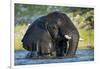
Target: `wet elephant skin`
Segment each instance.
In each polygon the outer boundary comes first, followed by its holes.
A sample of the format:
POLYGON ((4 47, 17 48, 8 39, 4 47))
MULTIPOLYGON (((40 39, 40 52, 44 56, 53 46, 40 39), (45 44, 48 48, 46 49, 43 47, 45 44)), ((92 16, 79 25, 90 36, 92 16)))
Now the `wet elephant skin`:
POLYGON ((51 57, 53 55, 54 57, 55 53, 54 55, 53 52, 57 52, 56 53, 56 56, 64 56, 65 53, 67 57, 68 56, 74 56, 76 52, 78 44, 79 38, 79 33, 74 25, 70 19, 66 14, 59 12, 54 12, 50 13, 48 15, 42 16, 40 17, 31 24, 25 34, 22 40, 23 45, 23 49, 24 48, 29 51, 32 52, 36 52, 32 55, 39 56, 43 56, 47 54, 50 54, 51 57), (64 37, 66 35, 67 35, 71 37, 71 39, 70 40, 64 37))

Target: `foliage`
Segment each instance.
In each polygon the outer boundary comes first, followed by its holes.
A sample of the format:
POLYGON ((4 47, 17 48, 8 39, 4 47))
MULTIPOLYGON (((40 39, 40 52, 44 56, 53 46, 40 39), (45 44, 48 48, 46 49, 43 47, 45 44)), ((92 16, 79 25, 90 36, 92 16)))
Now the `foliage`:
POLYGON ((19 25, 15 26, 15 40, 14 45, 16 50, 24 49, 22 46, 22 42, 21 41, 24 35, 26 30, 27 30, 27 26, 25 25, 19 25))

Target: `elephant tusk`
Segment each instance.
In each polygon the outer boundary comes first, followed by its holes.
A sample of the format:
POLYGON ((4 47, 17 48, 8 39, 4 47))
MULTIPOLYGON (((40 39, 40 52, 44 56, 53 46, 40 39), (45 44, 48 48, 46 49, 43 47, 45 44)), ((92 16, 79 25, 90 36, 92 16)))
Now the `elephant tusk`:
POLYGON ((72 38, 70 36, 66 35, 65 34, 65 38, 70 40, 72 38))

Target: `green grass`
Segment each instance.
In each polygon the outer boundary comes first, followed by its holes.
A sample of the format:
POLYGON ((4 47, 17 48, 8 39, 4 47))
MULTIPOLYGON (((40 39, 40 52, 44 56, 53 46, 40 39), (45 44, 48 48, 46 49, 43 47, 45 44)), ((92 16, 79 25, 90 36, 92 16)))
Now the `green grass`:
MULTIPOLYGON (((78 48, 83 48, 81 49, 85 48, 89 48, 87 47, 92 48, 94 48, 94 31, 93 30, 91 31, 87 31, 83 29, 81 29, 79 30, 80 36, 83 40, 84 39, 83 41, 79 41, 78 48), (90 33, 90 34, 89 35, 89 33, 90 33), (90 45, 90 46, 89 47, 89 45, 90 45)), ((14 44, 15 50, 24 50, 24 48, 22 46, 22 42, 21 41, 28 27, 25 25, 19 25, 15 26, 15 27, 14 31, 15 30, 14 34, 15 34, 14 40, 15 38, 15 43, 14 44)))

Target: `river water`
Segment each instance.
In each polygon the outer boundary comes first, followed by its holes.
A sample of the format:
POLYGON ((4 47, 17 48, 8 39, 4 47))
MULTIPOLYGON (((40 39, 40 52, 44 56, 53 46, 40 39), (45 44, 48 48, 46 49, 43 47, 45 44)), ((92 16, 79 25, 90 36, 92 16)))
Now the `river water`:
POLYGON ((15 65, 27 65, 38 64, 42 64, 55 63, 61 63, 74 62, 87 61, 93 61, 94 59, 94 50, 92 49, 78 49, 76 53, 76 56, 72 58, 67 58, 69 57, 65 58, 67 57, 62 57, 61 59, 57 58, 53 59, 26 59, 25 57, 28 52, 29 51, 21 50, 17 50, 15 51, 15 55, 14 59, 15 65))

